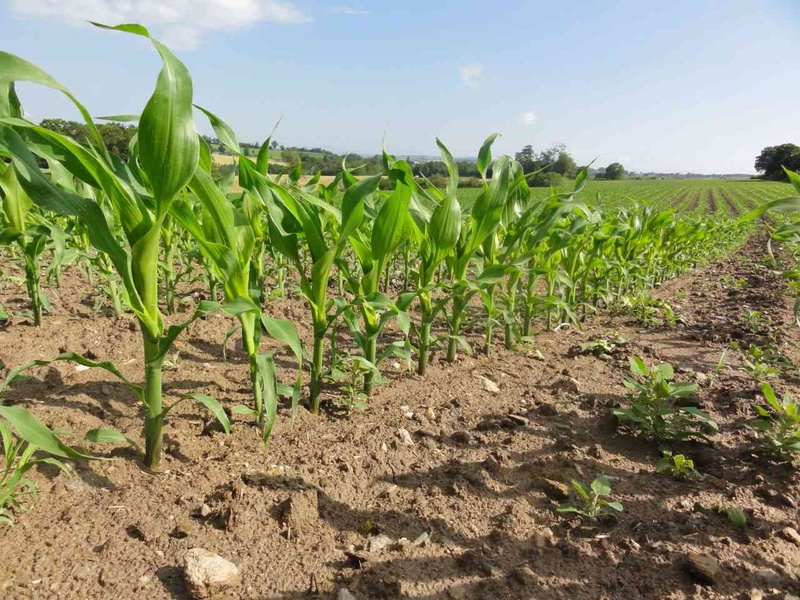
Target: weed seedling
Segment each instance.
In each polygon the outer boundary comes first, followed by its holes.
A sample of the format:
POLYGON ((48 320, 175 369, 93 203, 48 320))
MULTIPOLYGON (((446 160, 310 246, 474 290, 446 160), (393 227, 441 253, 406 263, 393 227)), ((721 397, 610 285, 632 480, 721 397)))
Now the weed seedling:
POLYGON ((671 365, 663 363, 649 368, 640 357, 632 357, 630 361, 630 369, 633 377, 626 377, 623 383, 629 390, 630 407, 614 409, 613 413, 622 423, 649 437, 656 439, 673 439, 684 440, 694 438, 706 440, 705 430, 717 431, 718 427, 708 414, 695 407, 676 405, 677 400, 691 398, 697 389, 697 383, 673 383, 674 373, 671 365))
POLYGON ((755 405, 754 407, 759 416, 755 424, 760 431, 768 447, 774 454, 785 457, 800 453, 800 408, 790 392, 786 392, 781 400, 779 401, 772 387, 766 383, 761 386, 762 393, 767 402, 768 406, 755 405))
POLYGON ((556 511, 563 513, 573 513, 594 522, 600 517, 609 516, 616 519, 618 514, 624 510, 620 502, 607 500, 611 493, 610 482, 606 476, 600 475, 589 486, 578 480, 571 480, 571 484, 578 496, 579 508, 570 503, 561 504, 556 511))
POLYGON ((682 454, 673 455, 670 450, 662 449, 662 458, 656 463, 656 469, 658 473, 672 476, 673 478, 687 480, 696 480, 702 477, 700 473, 695 469, 693 461, 682 454))

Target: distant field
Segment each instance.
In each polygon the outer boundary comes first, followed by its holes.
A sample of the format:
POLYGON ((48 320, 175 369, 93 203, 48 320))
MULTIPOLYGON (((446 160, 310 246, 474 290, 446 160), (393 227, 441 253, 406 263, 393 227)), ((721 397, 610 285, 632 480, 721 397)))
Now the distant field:
MULTIPOLYGON (((622 181, 589 181, 579 197, 585 202, 594 206, 615 207, 626 207, 646 202, 660 208, 673 208, 680 212, 700 214, 704 213, 723 214, 733 217, 743 213, 764 202, 778 198, 793 195, 793 188, 787 183, 756 181, 698 180, 624 180, 622 181)), ((459 194, 460 198, 469 199, 479 193, 479 189, 460 189, 459 194)), ((545 197, 550 191, 546 188, 532 188, 533 197, 545 197)))

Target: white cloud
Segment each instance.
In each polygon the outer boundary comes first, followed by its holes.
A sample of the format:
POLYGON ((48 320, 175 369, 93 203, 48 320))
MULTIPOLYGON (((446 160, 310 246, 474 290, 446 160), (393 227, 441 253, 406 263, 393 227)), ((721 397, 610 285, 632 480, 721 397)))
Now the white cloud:
POLYGON ((519 121, 522 125, 529 126, 535 124, 539 116, 533 111, 529 111, 524 113, 520 116, 519 121))
POLYGON ((284 24, 306 23, 312 20, 292 3, 284 0, 11 0, 12 10, 18 15, 59 20, 72 24, 80 24, 90 20, 112 25, 135 22, 150 26, 154 35, 177 49, 194 49, 199 45, 202 34, 213 31, 233 31, 246 28, 263 21, 284 24))
POLYGON ((476 89, 480 89, 480 80, 483 74, 483 66, 479 64, 469 64, 460 67, 459 70, 460 80, 466 85, 471 88, 476 89))
POLYGON ((368 15, 372 14, 371 11, 361 9, 346 5, 337 5, 330 8, 329 12, 333 14, 340 14, 350 16, 359 16, 368 15))

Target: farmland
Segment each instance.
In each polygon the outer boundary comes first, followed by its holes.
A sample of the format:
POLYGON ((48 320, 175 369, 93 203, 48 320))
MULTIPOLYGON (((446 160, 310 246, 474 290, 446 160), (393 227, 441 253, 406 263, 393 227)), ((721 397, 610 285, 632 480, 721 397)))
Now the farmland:
POLYGON ((2 193, 0 312, 0 431, 5 459, 0 477, 0 587, 7 598, 205 598, 434 598, 697 597, 722 598, 764 588, 786 595, 797 591, 800 418, 792 394, 798 391, 797 263, 800 174, 790 184, 756 181, 592 181, 583 170, 563 189, 531 188, 519 160, 493 152, 494 133, 475 151, 480 188, 461 188, 458 167, 445 141, 436 140, 447 175, 440 187, 414 176, 412 165, 384 150, 379 174, 364 177, 346 170, 324 179, 296 168, 270 174, 270 140, 249 157, 221 113, 197 107, 187 66, 139 25, 110 28, 150 40, 163 65, 126 161, 108 150, 81 100, 38 67, 10 53, 0 53, 0 189, 2 193), (15 82, 34 82, 64 95, 85 118, 88 137, 84 143, 26 120, 15 82), (214 178, 212 149, 196 129, 195 118, 206 119, 239 171, 214 178), (208 552, 224 579, 189 566, 208 552))

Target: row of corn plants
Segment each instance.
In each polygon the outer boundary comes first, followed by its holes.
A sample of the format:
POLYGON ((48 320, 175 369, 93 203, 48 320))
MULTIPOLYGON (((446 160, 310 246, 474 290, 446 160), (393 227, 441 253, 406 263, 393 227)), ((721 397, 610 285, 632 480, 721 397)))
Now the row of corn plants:
POLYGON ((482 188, 468 200, 459 197, 459 168, 444 142, 436 140, 449 175, 444 188, 413 175, 411 165, 383 151, 383 174, 359 178, 357 166, 345 164, 331 184, 321 184, 318 173, 305 182, 300 164, 280 176, 269 174, 269 138, 254 159, 242 154, 235 132, 213 111, 195 105, 190 74, 184 64, 141 25, 123 25, 105 28, 147 38, 163 64, 152 94, 140 114, 124 117, 140 124, 126 161, 108 151, 87 108, 63 85, 36 66, 13 54, 0 52, 0 193, 3 201, 0 243, 22 259, 35 323, 40 324, 46 300, 39 284, 43 276, 57 286, 62 268, 74 263, 99 280, 116 313, 132 312, 141 332, 144 371, 141 384, 131 382, 111 363, 97 363, 70 353, 57 357, 104 369, 121 378, 142 405, 146 465, 155 469, 160 461, 164 420, 177 403, 190 398, 203 404, 229 429, 229 414, 217 399, 198 393, 166 401, 161 390, 164 362, 176 338, 196 319, 221 310, 236 319, 249 366, 253 402, 232 411, 251 419, 268 439, 282 394, 296 412, 306 380, 311 412, 319 411, 327 382, 346 368, 355 374, 349 383, 368 397, 381 377, 381 362, 391 356, 416 364, 417 375, 424 376, 434 352, 453 362, 460 352, 489 351, 499 338, 508 350, 531 342, 536 327, 553 328, 568 322, 575 325, 598 308, 622 305, 628 298, 728 249, 746 229, 745 221, 688 217, 646 206, 601 210, 580 200, 587 174, 581 171, 570 191, 533 198, 521 165, 508 156, 493 157, 494 133, 480 147, 477 158, 482 188), (63 93, 82 114, 91 136, 84 144, 26 121, 14 85, 21 81, 37 83, 63 93), (307 304, 312 330, 309 353, 292 322, 270 316, 270 289, 282 290, 293 285, 307 304), (213 178, 211 152, 195 128, 195 108, 207 119, 222 143, 236 159, 240 191, 234 191, 232 176, 213 178), (167 326, 163 315, 176 313, 180 291, 187 282, 200 282, 208 292, 188 320, 167 326), (260 349, 265 333, 287 347, 297 361, 297 373, 288 384, 279 383, 273 355, 260 349), (46 276, 41 273, 42 256, 51 259, 46 276), (338 342, 342 330, 349 332, 350 346, 338 342))

